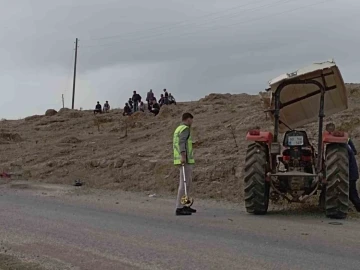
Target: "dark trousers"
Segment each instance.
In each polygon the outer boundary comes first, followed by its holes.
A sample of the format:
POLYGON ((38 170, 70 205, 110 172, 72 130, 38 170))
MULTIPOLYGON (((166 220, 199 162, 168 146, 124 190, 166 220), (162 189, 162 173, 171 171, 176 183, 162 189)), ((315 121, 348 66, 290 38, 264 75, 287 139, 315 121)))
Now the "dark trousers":
POLYGON ((358 211, 359 211, 360 207, 360 200, 357 189, 356 185, 356 181, 349 181, 349 198, 350 200, 358 211))
POLYGON ((159 112, 159 110, 158 109, 154 109, 150 111, 156 116, 159 112))
POLYGON ((134 108, 133 111, 136 112, 138 111, 138 104, 140 104, 136 101, 134 101, 133 108, 134 108))

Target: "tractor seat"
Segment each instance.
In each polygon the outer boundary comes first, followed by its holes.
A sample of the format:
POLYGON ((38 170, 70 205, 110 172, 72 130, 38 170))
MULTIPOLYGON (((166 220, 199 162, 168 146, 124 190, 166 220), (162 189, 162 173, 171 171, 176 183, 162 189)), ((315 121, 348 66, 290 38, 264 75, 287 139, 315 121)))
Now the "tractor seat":
POLYGON ((283 142, 283 146, 286 147, 292 147, 296 146, 301 147, 312 147, 310 143, 306 132, 304 131, 290 130, 292 131, 287 131, 284 136, 283 142), (302 142, 302 144, 296 144, 299 143, 302 142), (294 140, 294 139, 298 139, 299 140, 294 140))
POLYGON ((310 157, 313 155, 314 149, 312 145, 311 145, 306 132, 304 131, 290 130, 292 131, 287 131, 284 136, 283 145, 283 146, 287 148, 283 150, 283 156, 289 156, 291 151, 291 148, 295 147, 299 147, 301 150, 301 155, 304 156, 310 157))

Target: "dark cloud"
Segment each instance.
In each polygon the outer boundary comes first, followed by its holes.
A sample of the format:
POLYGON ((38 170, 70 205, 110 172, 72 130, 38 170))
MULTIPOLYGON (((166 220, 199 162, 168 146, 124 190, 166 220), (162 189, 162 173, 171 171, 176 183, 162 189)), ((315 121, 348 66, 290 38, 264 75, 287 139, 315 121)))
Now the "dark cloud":
POLYGON ((132 90, 136 89, 144 94, 151 88, 158 92, 164 88, 169 88, 179 99, 194 100, 211 92, 243 92, 256 93, 265 87, 268 80, 282 73, 294 70, 315 61, 323 61, 334 57, 347 81, 356 81, 358 75, 356 69, 360 62, 358 51, 360 39, 357 35, 359 22, 360 1, 353 0, 330 1, 300 9, 318 2, 307 0, 303 1, 287 0, 230 1, 202 0, 193 1, 139 0, 81 0, 73 1, 19 0, 6 3, 0 11, 0 22, 3 27, 1 37, 0 62, 2 91, 6 105, 1 108, 1 114, 5 117, 15 117, 42 112, 48 108, 61 106, 61 94, 65 94, 67 104, 70 105, 74 39, 80 38, 76 107, 92 107, 95 100, 110 99, 117 106, 121 106, 132 90), (11 104, 16 101, 20 109, 14 112, 11 104), (94 39, 108 36, 114 37, 95 40, 94 39))

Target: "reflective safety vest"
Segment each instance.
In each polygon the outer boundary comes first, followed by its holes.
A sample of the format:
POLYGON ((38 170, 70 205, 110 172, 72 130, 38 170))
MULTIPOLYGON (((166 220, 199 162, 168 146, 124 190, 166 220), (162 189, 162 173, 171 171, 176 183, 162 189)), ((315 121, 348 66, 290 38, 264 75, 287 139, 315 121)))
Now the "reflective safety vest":
MULTIPOLYGON (((181 163, 180 140, 180 135, 185 129, 189 129, 190 128, 186 125, 182 124, 175 130, 173 137, 173 141, 174 159, 174 165, 180 165, 181 163)), ((192 139, 191 134, 190 134, 187 140, 186 147, 186 162, 189 164, 194 164, 195 162, 193 155, 192 139)))

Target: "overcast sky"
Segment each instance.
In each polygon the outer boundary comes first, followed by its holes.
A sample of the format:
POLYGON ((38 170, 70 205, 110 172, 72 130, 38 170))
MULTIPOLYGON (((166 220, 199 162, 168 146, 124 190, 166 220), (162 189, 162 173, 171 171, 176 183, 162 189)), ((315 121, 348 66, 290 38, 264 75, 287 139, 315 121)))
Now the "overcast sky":
POLYGON ((64 94, 66 107, 71 107, 74 38, 79 37, 77 85, 75 108, 93 108, 97 100, 103 103, 108 99, 113 108, 122 106, 135 89, 144 97, 151 87, 157 96, 165 87, 179 100, 196 100, 210 93, 257 93, 267 87, 267 81, 285 72, 290 72, 309 64, 334 58, 341 70, 346 82, 359 82, 360 46, 359 28, 360 24, 360 0, 354 0, 200 0, 15 0, 1 0, 0 18, 1 31, 0 40, 0 71, 1 97, 0 118, 15 119, 35 114, 43 114, 48 107, 58 109, 62 106, 61 95, 64 94))

